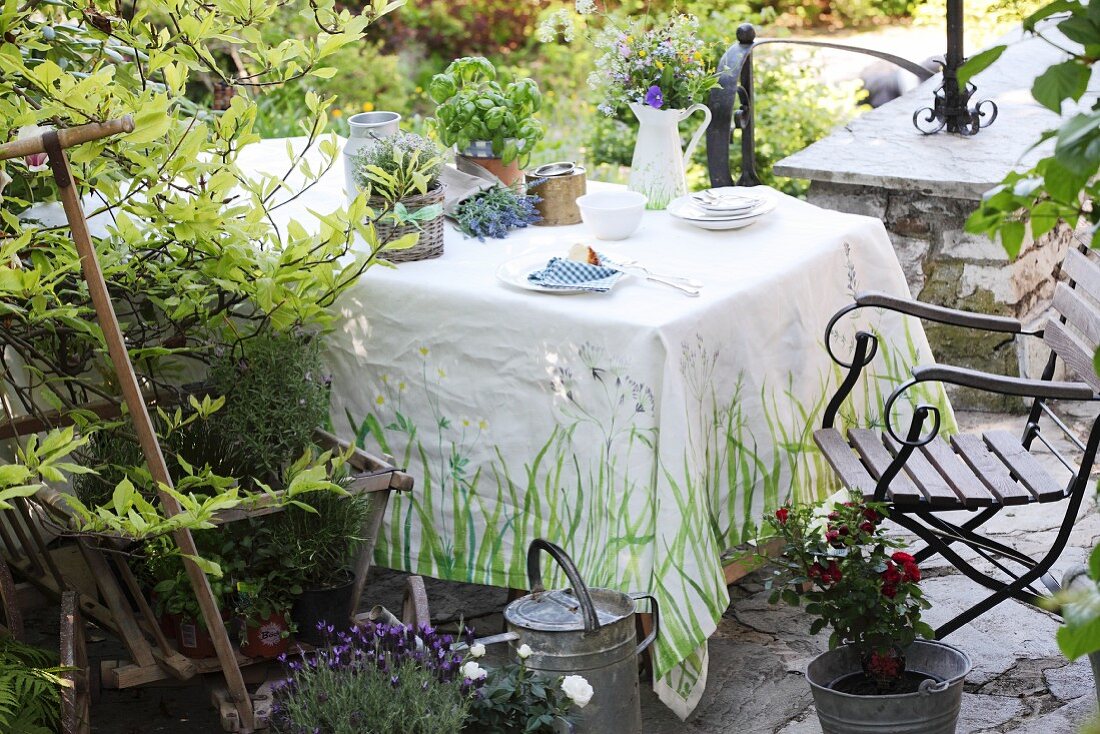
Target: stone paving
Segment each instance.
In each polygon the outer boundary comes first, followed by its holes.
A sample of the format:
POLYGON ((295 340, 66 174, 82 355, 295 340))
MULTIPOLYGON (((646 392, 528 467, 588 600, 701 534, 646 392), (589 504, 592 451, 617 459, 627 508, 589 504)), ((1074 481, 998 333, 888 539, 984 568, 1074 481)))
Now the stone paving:
MULTIPOLYGON (((759 573, 731 587, 732 602, 711 641, 708 690, 692 718, 682 723, 663 706, 649 689, 643 686, 643 717, 645 734, 820 734, 803 671, 808 661, 826 647, 826 635, 808 636, 809 619, 801 610, 769 606, 759 573)), ((947 639, 968 652, 976 667, 966 683, 959 734, 1072 734, 1096 711, 1096 700, 1091 671, 1086 660, 1070 663, 1061 656, 1055 644, 1056 620, 1048 614, 1010 600, 947 639)), ((93 731, 114 734, 193 734, 220 730, 203 686, 106 692, 93 711, 93 731)), ((507 601, 505 590, 428 580, 432 616, 439 622, 455 621, 462 614, 485 635, 501 631, 500 611, 507 601)), ((974 585, 942 562, 926 562, 924 588, 934 607, 925 616, 934 625, 953 616, 979 593, 974 585)), ((1004 514, 992 528, 1001 540, 1021 549, 1037 549, 1052 539, 1060 505, 1047 505, 1004 514)), ((1055 574, 1059 579, 1066 568, 1082 561, 1100 537, 1100 518, 1091 495, 1055 574)), ((399 608, 404 574, 378 570, 369 584, 364 606, 380 602, 393 610, 399 608)), ((1019 427, 1020 417, 966 413, 958 415, 964 430, 1019 427)), ((118 655, 117 646, 109 640, 91 645, 93 657, 118 655)))

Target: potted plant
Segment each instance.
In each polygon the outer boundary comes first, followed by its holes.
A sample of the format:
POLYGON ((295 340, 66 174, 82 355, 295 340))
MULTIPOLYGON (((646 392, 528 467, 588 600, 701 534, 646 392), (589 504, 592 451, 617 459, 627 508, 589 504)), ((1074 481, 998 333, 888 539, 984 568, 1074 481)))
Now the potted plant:
POLYGON ((389 244, 385 256, 390 261, 409 261, 439 257, 443 251, 443 204, 446 186, 438 179, 444 163, 443 151, 433 142, 414 133, 398 133, 359 150, 354 157, 354 175, 357 185, 369 194, 368 203, 374 215, 374 224, 378 237, 389 244), (410 246, 402 246, 411 240, 410 235, 417 236, 410 246))
POLYGON ((358 734, 364 731, 425 734, 460 734, 477 683, 464 674, 463 653, 452 649, 453 638, 426 626, 416 630, 400 625, 369 624, 338 634, 332 645, 311 653, 283 657, 286 681, 275 686, 273 713, 270 723, 272 734, 298 734, 323 724, 326 734, 358 734))
POLYGON ((291 594, 288 587, 274 582, 269 579, 255 581, 239 580, 235 586, 237 594, 234 610, 241 623, 240 647, 243 655, 253 658, 274 658, 286 652, 293 629, 290 618, 291 594))
MULTIPOLYGON (((216 650, 208 631, 196 595, 181 562, 178 571, 171 577, 163 580, 154 587, 157 597, 157 613, 168 615, 175 623, 175 637, 180 653, 192 658, 210 658, 216 656, 216 650)), ((215 598, 220 603, 222 620, 229 620, 229 615, 224 605, 229 588, 224 578, 211 578, 210 583, 215 598)), ((203 556, 209 560, 210 556, 203 556)))
POLYGON ((823 732, 839 734, 874 726, 899 734, 910 732, 954 732, 961 704, 963 679, 972 666, 968 657, 956 648, 931 640, 934 631, 920 619, 922 610, 929 606, 919 589, 920 569, 910 554, 895 550, 901 543, 886 536, 881 523, 886 515, 883 506, 854 500, 829 503, 822 507, 804 505, 780 507, 767 521, 785 544, 771 599, 797 605, 804 599, 807 612, 817 617, 811 625, 811 634, 831 627, 830 649, 812 660, 806 672, 823 732))
POLYGON ((490 61, 482 57, 463 57, 452 62, 445 71, 433 77, 428 88, 429 94, 438 106, 432 123, 444 145, 455 147, 458 154, 491 172, 507 186, 522 181, 521 167, 525 165, 544 132, 541 124, 534 116, 541 108, 541 95, 537 85, 531 78, 520 78, 502 85, 497 79, 497 70, 490 61))
MULTIPOLYGON (((475 662, 467 662, 462 672, 467 677, 481 681, 478 692, 471 705, 465 731, 480 734, 550 734, 573 731, 574 721, 571 711, 573 707, 582 708, 589 703, 593 694, 592 687, 584 677, 578 675, 560 676, 553 678, 537 675, 528 669, 525 660, 534 652, 525 643, 517 649, 519 661, 494 668, 482 668, 475 662)), ((484 646, 475 644, 470 647, 470 656, 477 658, 484 654, 484 646)))
POLYGON ((338 495, 324 492, 301 500, 313 511, 291 506, 280 515, 281 529, 287 563, 294 565, 297 582, 302 589, 291 610, 291 616, 298 629, 298 638, 313 645, 325 644, 326 640, 320 628, 326 624, 342 628, 348 626, 356 601, 353 597, 354 579, 351 564, 360 543, 362 527, 372 504, 367 494, 338 495))

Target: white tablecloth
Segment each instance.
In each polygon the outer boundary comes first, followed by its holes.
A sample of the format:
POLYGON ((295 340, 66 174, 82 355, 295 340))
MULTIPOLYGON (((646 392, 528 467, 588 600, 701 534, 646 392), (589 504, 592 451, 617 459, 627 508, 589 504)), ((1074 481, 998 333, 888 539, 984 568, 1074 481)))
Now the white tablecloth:
MULTIPOLYGON (((590 585, 653 593, 661 602, 661 632, 655 648, 656 686, 663 700, 683 717, 695 707, 707 679, 706 641, 729 602, 721 560, 723 551, 751 537, 763 512, 791 496, 812 500, 838 488, 813 445, 811 434, 840 376, 822 346, 826 321, 860 289, 873 288, 908 296, 906 283, 881 221, 821 209, 783 195, 776 211, 747 229, 729 232, 700 231, 661 212, 646 212, 640 231, 627 241, 599 244, 599 250, 697 278, 706 285, 699 299, 628 276, 610 294, 551 295, 508 288, 494 276, 501 263, 529 253, 564 255, 573 242, 595 243, 583 226, 521 229, 504 241, 478 241, 449 230, 442 258, 371 270, 338 304, 343 319, 329 341, 328 357, 334 374, 333 419, 337 432, 392 456, 417 479, 414 492, 394 501, 375 559, 382 565, 451 580, 526 589, 524 559, 529 540, 543 536, 564 545, 590 585)), ((882 334, 883 348, 845 415, 851 422, 876 418, 893 379, 931 356, 919 323, 874 313, 858 316, 882 334)), ((344 203, 339 166, 302 197, 279 211, 280 222, 292 216, 310 225, 308 210, 331 211, 344 203)), ((273 170, 285 159, 285 141, 269 141, 246 150, 243 158, 258 169, 273 170)))

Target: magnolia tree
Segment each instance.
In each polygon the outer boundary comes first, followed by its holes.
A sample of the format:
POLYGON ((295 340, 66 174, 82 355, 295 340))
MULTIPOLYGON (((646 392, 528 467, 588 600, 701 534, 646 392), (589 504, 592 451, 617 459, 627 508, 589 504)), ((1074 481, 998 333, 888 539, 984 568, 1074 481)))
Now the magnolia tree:
MULTIPOLYGON (((318 213, 319 223, 275 229, 271 212, 303 190, 287 185, 290 179, 311 187, 337 158, 338 140, 323 133, 331 100, 307 93, 300 126, 306 145, 291 152, 286 170, 274 175, 243 171, 237 162, 241 148, 256 141, 257 99, 274 86, 333 76, 325 58, 362 38, 370 24, 405 0, 375 0, 358 15, 336 6, 334 0, 290 0, 274 3, 233 0, 13 0, 0 5, 0 141, 132 114, 137 127, 132 134, 89 143, 68 151, 88 214, 104 214, 110 234, 95 245, 135 368, 145 388, 164 403, 180 399, 185 376, 200 376, 215 354, 265 332, 320 334, 330 325, 329 305, 390 247, 410 246, 416 235, 391 243, 378 242, 363 195, 345 208, 318 213), (264 26, 296 16, 309 22, 309 32, 269 41, 264 26), (207 109, 208 89, 233 95, 223 111, 207 109), (368 246, 351 248, 357 236, 368 246)), ((52 434, 70 450, 97 431, 125 429, 125 422, 103 420, 85 408, 96 401, 122 402, 67 226, 41 223, 35 205, 56 198, 55 185, 42 155, 0 163, 0 372, 3 378, 3 422, 21 414, 40 416, 52 427, 59 413, 78 426, 77 434, 52 434)), ((115 503, 99 511, 83 507, 85 518, 137 536, 164 525, 157 509, 120 483, 115 503)), ((201 498, 233 495, 233 483, 181 464, 185 487, 201 498)), ((181 413, 161 412, 160 430, 172 431, 219 408, 209 400, 181 413)), ((187 506, 203 516, 202 501, 187 506)))

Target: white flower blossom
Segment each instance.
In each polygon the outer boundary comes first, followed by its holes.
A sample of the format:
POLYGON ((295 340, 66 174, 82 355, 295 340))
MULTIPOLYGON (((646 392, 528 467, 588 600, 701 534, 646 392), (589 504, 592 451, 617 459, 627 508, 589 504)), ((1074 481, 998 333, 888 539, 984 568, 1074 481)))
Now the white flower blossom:
POLYGON ((479 658, 483 657, 486 653, 486 648, 484 644, 480 643, 475 643, 469 647, 469 653, 470 657, 475 658, 479 658))
POLYGON ((525 660, 533 654, 533 650, 530 646, 526 644, 522 644, 516 651, 517 656, 522 660, 525 660))
POLYGON ((578 708, 582 708, 590 702, 594 693, 593 688, 583 676, 575 675, 569 675, 563 679, 561 687, 566 696, 571 699, 578 708))
POLYGON ((461 666, 460 671, 464 678, 474 681, 483 679, 488 676, 488 671, 485 669, 480 667, 476 662, 471 661, 465 663, 461 666))
POLYGON ((575 0, 575 8, 577 13, 584 15, 592 14, 597 12, 597 8, 594 0, 575 0))

